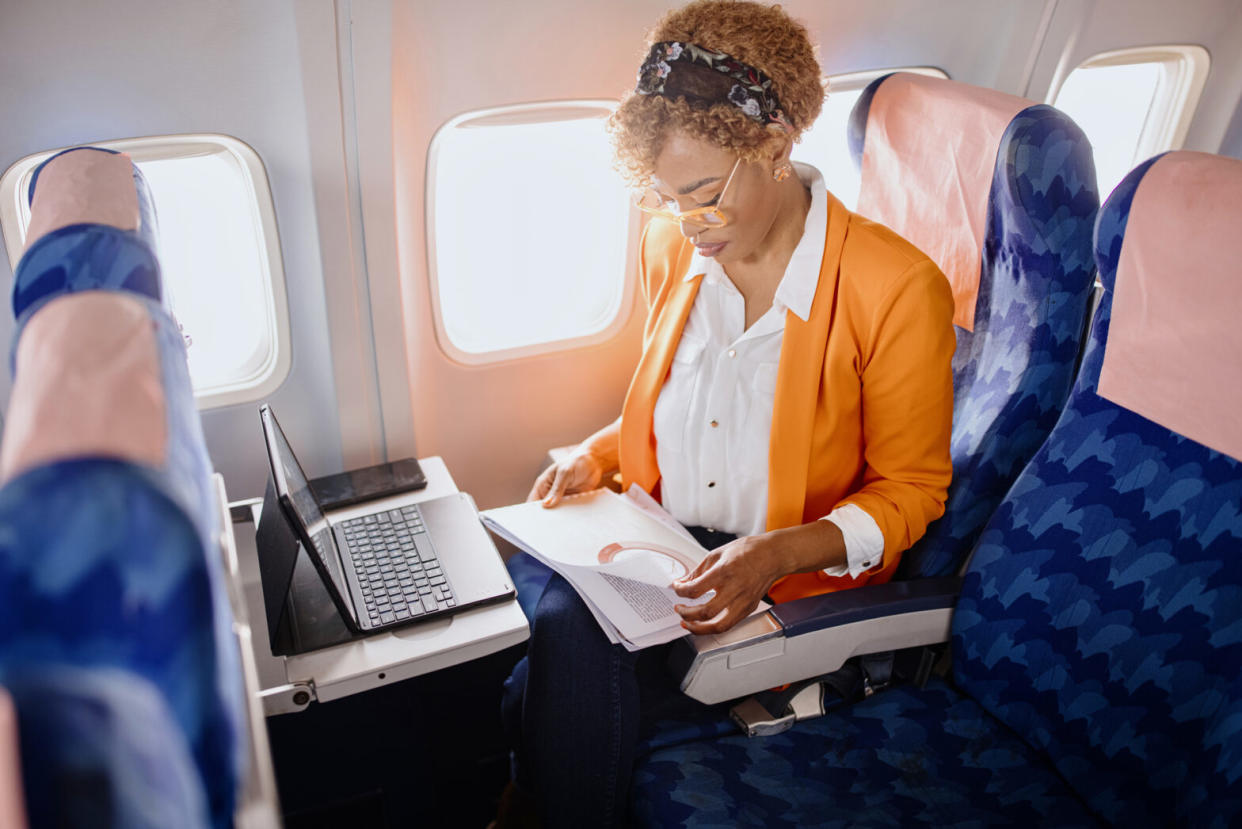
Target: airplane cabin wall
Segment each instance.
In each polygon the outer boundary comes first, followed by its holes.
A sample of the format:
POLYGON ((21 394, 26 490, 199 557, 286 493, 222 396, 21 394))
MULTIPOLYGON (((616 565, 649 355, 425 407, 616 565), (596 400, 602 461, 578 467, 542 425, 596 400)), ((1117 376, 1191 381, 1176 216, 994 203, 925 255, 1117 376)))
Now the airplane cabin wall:
MULTIPOLYGON (((51 0, 1 0, 0 11, 0 114, 0 169, 29 154, 62 146, 135 136, 200 132, 224 132, 250 144, 263 160, 269 176, 284 262, 293 346, 291 375, 270 399, 311 475, 340 470, 342 457, 323 278, 314 199, 318 175, 329 181, 332 169, 313 171, 307 103, 336 91, 304 87, 304 60, 335 66, 335 49, 320 55, 301 55, 295 2, 165 2, 161 0, 112 0, 107 4, 51 0)), ((202 417, 211 456, 234 498, 260 495, 267 472, 256 403, 209 410, 202 417)), ((0 341, 8 346, 13 328, 10 313, 0 313, 0 341)), ((12 279, 7 257, 0 257, 0 281, 6 294, 12 279)), ((8 370, 0 371, 0 394, 7 403, 10 381, 8 370)))

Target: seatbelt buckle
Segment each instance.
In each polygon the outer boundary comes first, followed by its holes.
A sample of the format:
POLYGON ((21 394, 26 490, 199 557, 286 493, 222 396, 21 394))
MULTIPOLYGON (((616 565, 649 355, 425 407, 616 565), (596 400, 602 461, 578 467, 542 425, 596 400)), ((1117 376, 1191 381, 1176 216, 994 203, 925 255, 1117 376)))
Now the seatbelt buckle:
POLYGON ((748 737, 767 736, 781 733, 791 728, 797 718, 793 712, 780 716, 773 716, 755 697, 750 697, 730 708, 730 717, 748 737))

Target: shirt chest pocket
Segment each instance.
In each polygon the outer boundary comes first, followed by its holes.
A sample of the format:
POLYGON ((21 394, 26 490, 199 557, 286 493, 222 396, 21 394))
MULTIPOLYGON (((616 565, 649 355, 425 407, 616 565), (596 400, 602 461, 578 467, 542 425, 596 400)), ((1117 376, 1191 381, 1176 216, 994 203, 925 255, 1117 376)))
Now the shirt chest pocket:
POLYGON ((653 418, 653 425, 657 444, 661 449, 684 452, 692 422, 692 410, 698 395, 705 393, 706 382, 704 360, 705 341, 683 337, 671 362, 668 376, 658 396, 653 418))

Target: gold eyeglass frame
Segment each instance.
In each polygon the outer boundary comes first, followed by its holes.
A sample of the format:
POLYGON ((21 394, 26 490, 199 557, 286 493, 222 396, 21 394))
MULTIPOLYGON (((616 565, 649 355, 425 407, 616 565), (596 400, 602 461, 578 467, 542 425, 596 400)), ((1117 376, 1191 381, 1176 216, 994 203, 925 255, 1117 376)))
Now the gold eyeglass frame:
POLYGON ((641 203, 650 194, 656 193, 650 186, 634 198, 634 206, 641 211, 679 223, 688 222, 705 227, 718 228, 726 226, 729 222, 728 215, 721 210, 727 193, 741 161, 740 156, 735 163, 714 205, 696 208, 681 212, 675 212, 666 208, 647 206, 641 203), (718 221, 704 220, 714 216, 718 221))

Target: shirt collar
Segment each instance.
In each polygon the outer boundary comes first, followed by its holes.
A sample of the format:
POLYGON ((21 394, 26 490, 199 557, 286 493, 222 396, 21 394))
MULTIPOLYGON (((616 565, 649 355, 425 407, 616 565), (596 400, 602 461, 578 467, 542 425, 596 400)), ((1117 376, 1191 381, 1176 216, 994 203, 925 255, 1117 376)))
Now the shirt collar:
MULTIPOLYGON (((811 200, 802 235, 775 293, 774 304, 788 309, 805 322, 809 317, 822 264, 827 222, 827 195, 826 186, 819 171, 810 165, 794 162, 793 167, 800 180, 810 189, 811 200)), ((722 267, 715 259, 702 256, 695 250, 685 277, 686 282, 702 274, 708 285, 716 284, 726 277, 722 267)))

